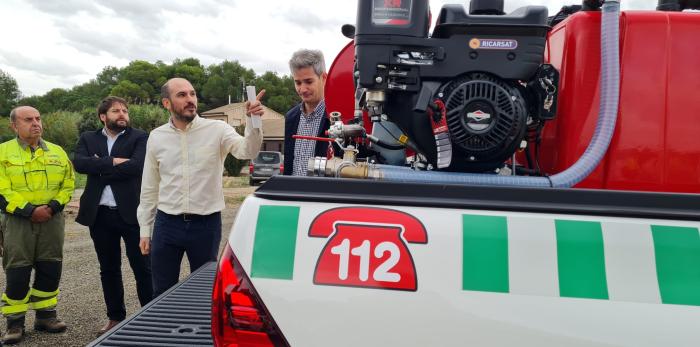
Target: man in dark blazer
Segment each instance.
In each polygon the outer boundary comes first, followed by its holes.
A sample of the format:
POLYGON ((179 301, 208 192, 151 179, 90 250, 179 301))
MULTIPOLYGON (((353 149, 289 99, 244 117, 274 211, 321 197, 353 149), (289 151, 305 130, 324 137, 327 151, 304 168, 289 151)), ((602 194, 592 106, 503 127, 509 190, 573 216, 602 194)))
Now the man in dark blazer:
POLYGON ((142 307, 152 299, 152 282, 149 256, 142 255, 139 246, 140 236, 136 212, 139 202, 141 179, 148 135, 143 131, 130 127, 127 101, 117 97, 107 97, 98 105, 97 113, 105 127, 95 131, 84 132, 79 139, 73 161, 76 171, 87 175, 87 183, 80 200, 80 206, 76 222, 89 227, 100 266, 100 274, 109 322, 98 332, 104 333, 126 318, 121 268, 121 242, 123 238, 128 259, 136 280, 137 294, 142 307))
POLYGON ((326 156, 329 142, 309 140, 297 140, 292 138, 293 135, 298 135, 322 137, 327 137, 324 132, 329 129, 330 123, 325 109, 324 88, 327 76, 324 59, 322 52, 317 50, 309 50, 303 49, 294 53, 289 62, 290 69, 295 85, 296 92, 303 101, 289 110, 285 117, 284 171, 284 175, 306 176, 309 159, 318 156, 326 156))
MULTIPOLYGON (((295 157, 294 156, 294 150, 297 140, 291 137, 297 134, 297 129, 300 121, 302 104, 298 104, 287 112, 285 118, 285 132, 284 155, 284 168, 283 175, 292 175, 295 157)), ((313 141, 315 144, 313 155, 312 157, 325 157, 327 154, 328 142, 313 141)), ((327 137, 324 132, 330 128, 330 122, 325 112, 315 136, 320 137, 327 137)), ((336 155, 340 155, 340 152, 335 152, 336 155)))

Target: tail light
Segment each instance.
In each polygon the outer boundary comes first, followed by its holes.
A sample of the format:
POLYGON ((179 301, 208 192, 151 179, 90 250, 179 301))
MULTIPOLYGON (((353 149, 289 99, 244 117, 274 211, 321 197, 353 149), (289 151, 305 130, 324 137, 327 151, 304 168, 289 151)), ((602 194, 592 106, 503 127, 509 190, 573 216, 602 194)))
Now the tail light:
POLYGON ((249 164, 249 174, 252 175, 254 170, 254 166, 252 160, 249 164))
POLYGON ((212 311, 211 328, 215 347, 271 347, 290 346, 267 310, 248 277, 233 253, 232 249, 227 245, 220 261, 212 296, 212 311))
POLYGON ((283 173, 284 171, 284 164, 282 164, 284 163, 280 164, 280 173, 283 173))

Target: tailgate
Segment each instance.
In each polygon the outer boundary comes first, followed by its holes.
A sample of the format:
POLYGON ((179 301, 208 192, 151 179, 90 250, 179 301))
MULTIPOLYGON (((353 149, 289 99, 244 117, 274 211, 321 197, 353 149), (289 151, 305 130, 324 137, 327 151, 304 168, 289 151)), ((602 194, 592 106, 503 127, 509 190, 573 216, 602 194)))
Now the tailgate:
POLYGON ((211 262, 192 273, 187 279, 174 286, 117 326, 91 343, 88 347, 165 346, 212 346, 210 315, 211 309, 211 294, 216 271, 216 263, 211 262))

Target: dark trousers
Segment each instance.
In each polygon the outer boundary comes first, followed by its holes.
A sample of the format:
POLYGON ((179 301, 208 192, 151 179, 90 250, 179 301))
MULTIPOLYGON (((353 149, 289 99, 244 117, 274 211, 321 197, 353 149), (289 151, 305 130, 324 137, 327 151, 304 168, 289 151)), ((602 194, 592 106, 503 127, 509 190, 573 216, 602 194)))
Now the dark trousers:
POLYGON ((183 256, 186 252, 190 266, 190 272, 194 271, 209 261, 216 261, 221 237, 221 213, 217 212, 209 215, 170 215, 159 210, 156 215, 151 243, 151 250, 152 272, 155 298, 174 285, 179 281, 180 267, 183 256))
POLYGON ((151 275, 151 266, 149 257, 141 254, 139 246, 140 237, 138 225, 126 224, 121 217, 118 210, 100 206, 95 223, 90 229, 90 234, 93 241, 100 267, 100 274, 105 303, 107 307, 107 315, 109 319, 119 321, 125 319, 126 313, 121 267, 121 239, 123 239, 127 256, 136 281, 137 293, 141 306, 146 305, 153 297, 153 289, 151 275))

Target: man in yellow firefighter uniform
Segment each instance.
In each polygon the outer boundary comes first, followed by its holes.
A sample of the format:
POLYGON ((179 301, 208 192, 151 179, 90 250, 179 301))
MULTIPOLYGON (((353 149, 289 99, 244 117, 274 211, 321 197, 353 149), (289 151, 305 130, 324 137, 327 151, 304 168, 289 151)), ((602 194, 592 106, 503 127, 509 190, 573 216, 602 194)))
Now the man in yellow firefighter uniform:
POLYGON ((54 333, 65 331, 67 325, 58 319, 55 310, 62 267, 62 254, 64 239, 64 226, 63 207, 69 202, 74 189, 74 174, 72 165, 63 149, 59 146, 41 139, 43 128, 39 112, 31 107, 24 106, 13 109, 10 114, 11 126, 17 135, 15 139, 0 144, 0 206, 4 213, 2 220, 3 254, 2 264, 5 271, 7 283, 3 294, 1 311, 7 320, 7 331, 3 339, 4 344, 18 343, 23 339, 25 315, 28 309, 34 309, 36 313, 34 329, 54 333), (34 281, 30 288, 31 270, 35 270, 34 281))

